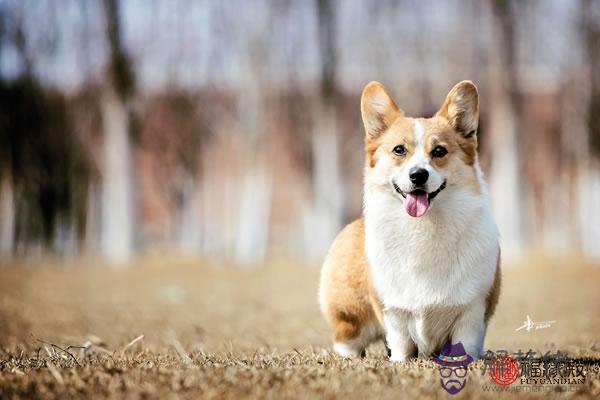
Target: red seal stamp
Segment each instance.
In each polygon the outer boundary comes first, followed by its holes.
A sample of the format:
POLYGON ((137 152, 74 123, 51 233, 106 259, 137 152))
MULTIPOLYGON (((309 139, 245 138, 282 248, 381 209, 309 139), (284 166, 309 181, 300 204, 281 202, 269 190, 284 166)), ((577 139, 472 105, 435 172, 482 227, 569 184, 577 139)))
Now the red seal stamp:
POLYGON ((515 382, 519 375, 519 363, 509 356, 499 356, 494 359, 490 366, 489 370, 489 374, 492 379, 499 385, 504 386, 508 386, 515 382))

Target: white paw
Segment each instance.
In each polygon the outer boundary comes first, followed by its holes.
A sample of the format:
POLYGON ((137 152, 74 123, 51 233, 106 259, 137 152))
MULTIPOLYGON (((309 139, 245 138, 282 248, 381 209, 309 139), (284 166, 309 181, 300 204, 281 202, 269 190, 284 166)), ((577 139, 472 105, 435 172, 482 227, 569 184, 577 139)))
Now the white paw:
POLYGON ((360 355, 363 350, 362 346, 357 343, 349 342, 336 342, 333 346, 333 350, 342 357, 356 357, 360 355))
POLYGON ((398 353, 400 352, 394 352, 392 349, 392 353, 389 359, 390 359, 390 361, 397 363, 403 363, 407 361, 408 359, 408 357, 404 354, 398 353))

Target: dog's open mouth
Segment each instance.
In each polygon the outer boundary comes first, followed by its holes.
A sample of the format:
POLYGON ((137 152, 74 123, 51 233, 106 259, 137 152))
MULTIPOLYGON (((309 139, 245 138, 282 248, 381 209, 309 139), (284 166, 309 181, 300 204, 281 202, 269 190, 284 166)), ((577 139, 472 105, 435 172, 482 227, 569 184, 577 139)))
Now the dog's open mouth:
POLYGON ((431 200, 435 198, 446 186, 446 182, 445 179, 438 189, 433 192, 429 193, 423 190, 418 189, 407 193, 404 193, 394 182, 393 185, 395 190, 406 199, 406 210, 409 215, 413 217, 420 217, 424 215, 429 208, 431 200))

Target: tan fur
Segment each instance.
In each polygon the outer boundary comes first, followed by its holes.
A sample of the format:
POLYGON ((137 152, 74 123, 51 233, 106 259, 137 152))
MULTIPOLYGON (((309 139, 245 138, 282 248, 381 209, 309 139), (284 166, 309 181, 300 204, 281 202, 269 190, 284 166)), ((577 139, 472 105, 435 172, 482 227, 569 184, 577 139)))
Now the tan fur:
POLYGON ((333 341, 342 342, 355 339, 360 335, 362 328, 370 324, 378 323, 377 314, 381 315, 381 310, 373 306, 378 302, 372 288, 368 263, 364 249, 364 224, 362 219, 358 219, 344 228, 333 243, 323 265, 321 277, 321 291, 323 312, 333 328, 333 341))
POLYGON ((494 280, 493 284, 486 298, 486 306, 485 319, 486 325, 495 312, 495 310, 498 302, 501 289, 501 279, 500 258, 500 249, 498 253, 498 258, 494 280))

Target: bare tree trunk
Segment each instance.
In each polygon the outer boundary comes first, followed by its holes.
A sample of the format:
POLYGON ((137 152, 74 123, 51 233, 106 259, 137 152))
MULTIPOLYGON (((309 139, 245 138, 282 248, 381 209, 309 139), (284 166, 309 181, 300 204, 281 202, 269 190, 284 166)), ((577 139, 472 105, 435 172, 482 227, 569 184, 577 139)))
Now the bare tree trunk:
POLYGON ((492 203, 499 227, 503 254, 512 257, 518 255, 524 248, 525 240, 523 219, 527 212, 529 197, 525 192, 521 181, 522 167, 519 140, 520 95, 519 94, 516 59, 514 21, 512 17, 511 2, 507 0, 497 0, 493 2, 494 22, 494 39, 492 47, 500 49, 498 53, 492 55, 491 70, 491 88, 494 113, 492 113, 490 124, 489 146, 495 150, 491 163, 491 177, 490 182, 492 203))
POLYGON ((596 17, 600 11, 600 3, 589 0, 584 0, 581 5, 581 18, 586 54, 587 83, 589 88, 586 118, 588 133, 588 139, 586 145, 586 153, 580 160, 581 164, 579 182, 579 207, 581 231, 581 249, 585 255, 600 260, 600 247, 597 242, 600 237, 600 212, 598 208, 600 201, 600 73, 600 25, 596 17))
POLYGON ((123 47, 120 30, 119 3, 115 0, 104 0, 104 8, 106 19, 106 31, 110 50, 109 87, 102 96, 102 121, 105 134, 102 194, 102 250, 107 259, 115 263, 123 264, 128 261, 132 253, 133 233, 133 209, 132 170, 132 152, 130 140, 130 115, 127 105, 134 92, 135 81, 131 66, 123 47))
POLYGON ((104 94, 102 101, 102 119, 104 130, 104 159, 102 179, 102 251, 109 261, 119 264, 127 262, 131 255, 133 230, 131 159, 131 146, 129 138, 129 119, 124 104, 111 92, 104 94))
POLYGON ((336 74, 336 56, 335 35, 336 25, 333 1, 328 0, 317 0, 317 4, 321 66, 320 100, 312 114, 316 116, 311 137, 312 145, 313 165, 312 172, 313 196, 312 203, 304 211, 304 236, 309 260, 316 260, 322 257, 340 229, 342 224, 343 208, 343 184, 339 164, 339 151, 335 104, 337 99, 336 74))
POLYGON ((245 63, 248 73, 242 84, 238 101, 239 130, 242 135, 241 141, 248 150, 242 150, 242 175, 236 187, 240 200, 235 237, 234 254, 236 262, 241 265, 255 265, 263 261, 267 253, 270 222, 271 196, 271 177, 266 167, 264 154, 266 129, 265 118, 265 97, 269 87, 264 71, 265 55, 262 51, 257 37, 251 40, 245 63))
POLYGON ((339 148, 338 143, 335 111, 332 104, 320 103, 321 108, 315 111, 316 119, 311 137, 312 143, 313 167, 312 186, 313 194, 312 203, 304 209, 304 235, 307 251, 307 257, 311 262, 321 258, 341 228, 343 215, 343 184, 339 166, 339 148))
POLYGON ((272 185, 271 178, 264 167, 259 164, 250 168, 244 174, 241 180, 240 189, 240 196, 242 200, 239 209, 239 224, 237 229, 235 255, 237 262, 243 265, 255 265, 263 261, 267 254, 270 222, 271 196, 271 191, 272 185))
POLYGON ((579 218, 581 229, 581 249, 583 254, 594 259, 600 259, 600 247, 598 244, 598 238, 600 238, 600 213, 597 208, 600 203, 600 166, 598 162, 594 160, 589 160, 586 166, 581 170, 578 181, 579 193, 579 202, 578 206, 579 212, 579 218))

